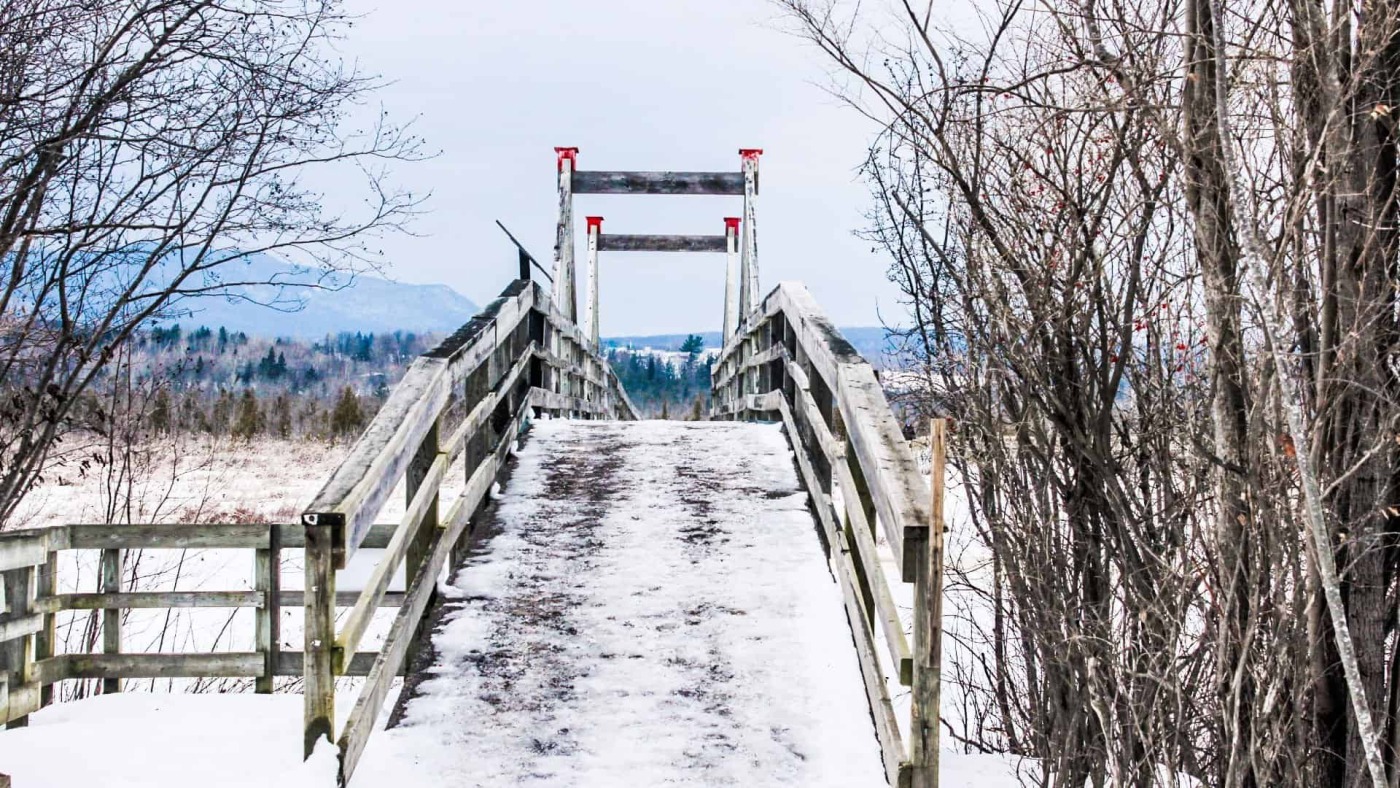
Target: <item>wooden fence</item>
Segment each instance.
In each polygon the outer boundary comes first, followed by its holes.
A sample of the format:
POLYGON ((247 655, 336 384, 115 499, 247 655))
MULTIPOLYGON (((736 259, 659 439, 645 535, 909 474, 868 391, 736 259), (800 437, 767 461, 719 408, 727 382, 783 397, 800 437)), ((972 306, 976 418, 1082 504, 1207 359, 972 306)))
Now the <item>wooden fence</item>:
MULTIPOLYGON (((820 523, 845 602, 890 785, 920 788, 937 785, 938 703, 941 679, 940 668, 942 556, 941 469, 936 468, 933 501, 873 370, 821 312, 804 286, 784 282, 767 296, 722 351, 713 369, 712 414, 715 418, 780 420, 785 426, 820 523), (882 534, 900 574, 894 581, 913 584, 913 643, 904 629, 877 543, 882 534), (903 724, 895 713, 888 687, 895 682, 912 688, 911 714, 903 724), (938 528, 930 529, 931 510, 937 513, 938 528)), ((935 426, 935 459, 941 455, 942 422, 935 426)))
POLYGON ((395 676, 402 674, 442 570, 464 549, 472 520, 503 469, 509 448, 527 427, 531 413, 578 418, 636 419, 638 414, 607 363, 537 283, 521 279, 435 349, 416 360, 298 524, 73 525, 0 534, 0 722, 15 727, 52 700, 52 684, 69 679, 101 679, 104 692, 119 691, 123 678, 252 678, 258 692, 271 692, 277 676, 304 677, 307 755, 320 739, 332 741, 340 752, 342 785, 351 777, 395 676), (122 651, 121 612, 136 608, 254 608, 254 652, 128 654, 122 651), (124 554, 134 550, 245 549, 253 552, 254 582, 251 590, 138 592, 121 589, 124 554), (102 610, 103 636, 101 653, 59 653, 55 630, 56 614, 72 610, 102 610), (57 593, 58 553, 67 550, 100 550, 101 579, 98 593, 57 593), (360 549, 384 550, 361 590, 337 593, 334 574, 360 549), (338 738, 333 728, 336 677, 361 676, 368 678, 338 738), (278 626, 282 606, 304 607, 305 650, 281 651, 278 626), (304 549, 305 592, 280 589, 281 550, 304 549), (375 612, 382 607, 399 608, 381 648, 358 651, 375 612), (445 514, 438 511, 440 485, 459 459, 465 468, 466 487, 445 514), (374 521, 399 483, 406 489, 406 511, 396 524, 374 521), (402 565, 408 582, 405 593, 390 593, 387 588, 402 565))

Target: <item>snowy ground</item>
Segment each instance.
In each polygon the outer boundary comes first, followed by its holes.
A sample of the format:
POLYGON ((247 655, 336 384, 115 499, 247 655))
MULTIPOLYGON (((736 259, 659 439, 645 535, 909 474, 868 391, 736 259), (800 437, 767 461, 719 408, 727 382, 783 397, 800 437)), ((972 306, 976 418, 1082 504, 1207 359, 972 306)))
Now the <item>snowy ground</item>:
POLYGON ((617 423, 551 422, 537 425, 498 507, 497 532, 454 580, 449 592, 458 598, 433 640, 438 660, 408 705, 402 725, 372 738, 355 784, 369 786, 657 785, 760 786, 796 784, 848 788, 884 785, 883 770, 838 589, 830 577, 783 435, 773 426, 667 422, 617 423))
MULTIPOLYGON (((501 530, 446 591, 459 597, 437 642, 442 669, 420 688, 403 726, 374 736, 354 786, 638 785, 664 783, 666 770, 687 764, 676 785, 884 785, 878 755, 838 592, 825 567, 784 439, 773 426, 650 423, 645 436, 625 448, 609 442, 620 426, 542 421, 526 446, 501 508, 501 530), (735 428, 757 441, 736 452, 735 428), (428 724, 454 720, 458 726, 443 733, 428 724), (585 719, 585 703, 606 713, 585 719), (527 499, 542 490, 560 500, 527 499), (613 598, 629 603, 620 615, 613 598)), ((268 788, 332 785, 333 764, 300 764, 300 695, 130 695, 57 705, 34 716, 32 728, 0 733, 0 773, 13 774, 20 788, 114 786, 257 785, 268 788)), ((151 464, 140 500, 153 521, 177 521, 192 508, 290 522, 347 448, 265 441, 186 452, 178 465, 151 464)), ((167 639, 155 620, 127 622, 131 650, 155 650, 156 640, 198 651, 218 632, 217 650, 243 650, 252 623, 189 619, 167 639)), ((27 525, 97 520, 104 490, 92 479, 80 485, 53 486, 35 500, 27 525)), ((244 589, 251 566, 245 551, 189 551, 179 588, 244 589)), ((1015 759, 943 752, 943 788, 1018 786, 1015 759)), ((977 716, 948 685, 943 712, 959 728, 977 716)), ((968 658, 957 632, 959 606, 950 598, 948 663, 968 658)), ((66 590, 91 590, 93 572, 76 561, 60 578, 66 590)), ((284 641, 299 649, 299 611, 285 611, 284 641)), ((285 585, 300 587, 299 555, 289 550, 285 585)), ((964 532, 956 499, 948 512, 954 540, 964 532)), ((392 522, 403 508, 398 494, 378 519, 392 522)), ((132 689, 170 689, 165 681, 133 683, 132 689)), ((893 688, 898 706, 907 706, 907 688, 893 688)), ((354 693, 338 703, 343 717, 354 693)))

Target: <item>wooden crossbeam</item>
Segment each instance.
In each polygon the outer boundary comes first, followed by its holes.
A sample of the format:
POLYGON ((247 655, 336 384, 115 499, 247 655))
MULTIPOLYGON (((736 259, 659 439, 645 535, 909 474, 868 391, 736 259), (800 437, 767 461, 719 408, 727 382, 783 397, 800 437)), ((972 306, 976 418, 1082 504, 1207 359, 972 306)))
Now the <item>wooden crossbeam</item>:
POLYGON ((599 252, 620 252, 639 251, 662 252, 710 252, 723 253, 727 251, 727 238, 722 235, 629 235, 603 234, 599 236, 599 252))
POLYGON ((635 172, 613 171, 578 171, 573 174, 572 194, 735 195, 744 195, 744 175, 739 172, 635 172))

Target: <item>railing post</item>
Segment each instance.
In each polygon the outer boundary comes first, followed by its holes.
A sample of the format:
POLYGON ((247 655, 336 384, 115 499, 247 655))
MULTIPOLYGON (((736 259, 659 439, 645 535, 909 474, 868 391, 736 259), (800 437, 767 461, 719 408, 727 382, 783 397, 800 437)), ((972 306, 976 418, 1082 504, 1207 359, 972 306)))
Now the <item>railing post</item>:
POLYGON ((931 510, 926 545, 918 545, 919 557, 916 566, 914 632, 914 670, 912 691, 910 756, 912 768, 912 788, 938 788, 939 734, 941 691, 942 587, 943 583, 944 523, 943 514, 946 455, 946 419, 933 419, 930 428, 931 465, 931 510))
POLYGON ((739 295, 739 277, 738 238, 741 219, 737 217, 725 217, 726 254, 726 278, 724 302, 723 328, 720 343, 721 347, 725 346, 737 332, 740 314, 739 295))
POLYGON ((334 743, 335 697, 334 655, 335 635, 335 599, 334 530, 326 514, 306 514, 302 516, 305 529, 305 576, 304 667, 304 757, 310 758, 319 738, 334 743))
POLYGON ((273 693, 279 659, 280 641, 280 527, 272 523, 269 527, 269 548, 255 550, 255 588, 262 596, 262 602, 255 611, 255 627, 256 649, 264 658, 263 674, 255 679, 255 692, 261 694, 273 693))
MULTIPOLYGON (((124 560, 124 551, 120 549, 104 549, 101 553, 101 591, 105 594, 120 594, 124 560)), ((121 653, 122 641, 121 610, 117 608, 104 608, 103 613, 103 654, 113 655, 121 653)), ((121 678, 102 678, 102 694, 117 693, 121 691, 121 678)))
MULTIPOLYGON (((425 510, 421 520, 411 525, 413 531, 405 557, 405 587, 411 586, 414 580, 431 553, 439 527, 439 508, 440 496, 435 494, 425 510)), ((439 437, 441 420, 440 415, 432 424, 410 462, 405 479, 405 506, 410 505, 441 450, 439 437)), ((491 386, 496 376, 495 370, 490 368, 495 358, 495 353, 485 362, 488 366, 487 385, 491 386)), ((419 628, 415 630, 412 640, 416 646, 421 634, 421 621, 419 628)), ((345 655, 346 665, 353 655, 345 655)))
POLYGON ((581 325, 585 335, 585 341, 595 351, 599 341, 599 243, 603 217, 599 216, 586 216, 587 230, 586 282, 586 295, 584 320, 581 325))
MULTIPOLYGON (((50 550, 47 554, 46 562, 39 570, 36 580, 35 599, 44 599, 53 597, 57 592, 57 580, 58 552, 50 550)), ((55 613, 46 613, 43 617, 43 628, 35 639, 34 652, 36 661, 54 657, 57 651, 56 618, 55 613)), ((53 688, 51 684, 43 684, 40 688, 40 703, 44 708, 53 702, 53 688)))
POLYGON ((756 198, 759 188, 758 176, 759 157, 762 153, 762 149, 740 149, 744 182, 744 195, 741 231, 741 245, 740 321, 746 321, 760 299, 756 229, 756 198))
POLYGON ((559 217, 557 227, 555 252, 554 301, 559 310, 572 322, 577 321, 575 286, 573 202, 572 181, 579 149, 574 147, 556 147, 558 173, 559 217))
MULTIPOLYGON (((27 636, 8 641, 0 645, 0 674, 6 679, 9 701, 0 706, 0 721, 8 718, 10 705, 22 692, 31 672, 30 652, 32 637, 27 636)), ((0 573, 0 580, 3 584, 3 604, 0 609, 11 620, 25 617, 31 609, 34 596, 34 567, 27 567, 0 573)), ((28 714, 7 720, 6 728, 16 728, 28 726, 28 714)))

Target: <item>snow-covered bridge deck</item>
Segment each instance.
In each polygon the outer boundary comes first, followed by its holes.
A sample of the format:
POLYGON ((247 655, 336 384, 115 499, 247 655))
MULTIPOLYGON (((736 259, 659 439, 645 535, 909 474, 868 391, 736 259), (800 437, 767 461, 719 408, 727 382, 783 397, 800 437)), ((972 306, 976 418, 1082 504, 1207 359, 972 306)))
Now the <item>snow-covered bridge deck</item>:
POLYGON ((775 424, 545 421, 535 425, 485 531, 448 585, 444 602, 431 620, 431 664, 416 671, 395 712, 399 724, 371 739, 355 782, 367 786, 663 785, 752 786, 790 784, 852 788, 885 784, 885 775, 839 588, 829 572, 816 524, 800 487, 788 442, 775 424))

